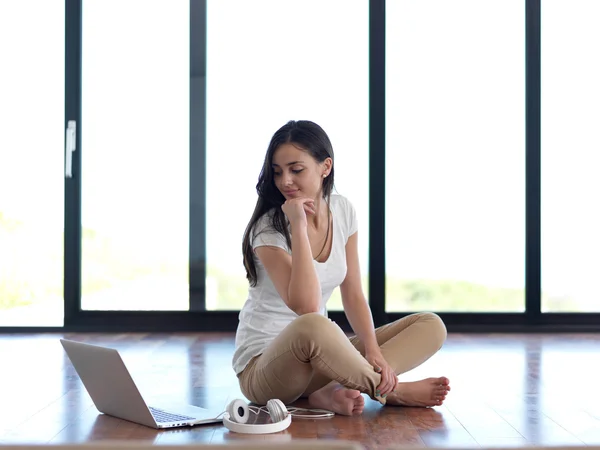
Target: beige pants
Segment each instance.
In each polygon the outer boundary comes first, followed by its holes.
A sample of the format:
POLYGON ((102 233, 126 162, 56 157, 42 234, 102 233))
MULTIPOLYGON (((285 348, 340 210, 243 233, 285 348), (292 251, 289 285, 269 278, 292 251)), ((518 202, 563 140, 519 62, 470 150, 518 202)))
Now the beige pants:
MULTIPOLYGON (((313 313, 300 316, 285 328, 270 344, 261 355, 255 356, 238 376, 242 393, 253 403, 264 405, 270 399, 278 399, 288 404, 317 390, 334 380, 351 389, 356 389, 385 404, 385 399, 374 395, 381 377, 364 357, 364 346, 356 336, 348 338, 341 328, 329 319, 319 314, 313 313)), ((440 349, 446 338, 446 327, 439 317, 432 313, 415 313, 376 329, 377 341, 386 360, 398 376, 422 364, 440 349)))

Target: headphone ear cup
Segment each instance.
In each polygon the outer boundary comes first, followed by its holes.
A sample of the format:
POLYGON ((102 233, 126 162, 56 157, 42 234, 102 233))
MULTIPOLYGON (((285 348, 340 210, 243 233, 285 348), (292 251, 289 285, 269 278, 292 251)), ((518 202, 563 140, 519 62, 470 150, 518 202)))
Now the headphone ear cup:
POLYGON ((250 413, 248 405, 246 402, 240 399, 235 399, 228 404, 226 411, 228 413, 230 420, 237 423, 244 424, 248 422, 249 417, 250 413))
POLYGON ((281 422, 281 421, 285 420, 289 413, 286 407, 282 401, 278 399, 272 399, 267 402, 267 405, 266 405, 273 423, 281 422))
POLYGON ((249 406, 244 400, 236 399, 229 404, 223 417, 223 425, 232 432, 248 434, 263 434, 278 433, 288 428, 291 424, 292 416, 288 411, 284 404, 279 400, 270 400, 267 403, 267 409, 271 418, 272 423, 256 424, 247 423, 251 411, 249 406))

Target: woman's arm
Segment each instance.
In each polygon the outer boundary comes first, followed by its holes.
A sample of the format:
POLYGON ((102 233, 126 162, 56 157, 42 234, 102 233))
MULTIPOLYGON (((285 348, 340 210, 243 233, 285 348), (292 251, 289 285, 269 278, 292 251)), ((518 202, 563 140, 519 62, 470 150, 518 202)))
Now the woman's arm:
POLYGON ((376 395, 385 396, 396 388, 398 381, 394 370, 385 360, 377 343, 371 311, 362 290, 358 254, 358 233, 354 233, 349 239, 346 245, 347 261, 347 275, 341 286, 342 301, 345 313, 351 325, 357 336, 365 345, 365 358, 373 367, 375 371, 381 374, 381 381, 377 388, 376 395))
POLYGON ((293 254, 291 258, 291 270, 288 291, 288 306, 292 309, 299 315, 318 311, 320 307, 322 298, 320 282, 314 266, 312 253, 306 224, 292 224, 292 242, 293 254))
POLYGON ((284 204, 284 210, 290 219, 292 231, 292 256, 282 249, 274 247, 258 247, 255 252, 265 268, 276 289, 288 307, 293 310, 296 314, 301 315, 319 311, 322 297, 320 283, 314 266, 312 252, 308 235, 308 227, 303 208, 308 199, 295 199, 284 204))
POLYGON ((372 313, 363 292, 358 254, 358 231, 348 238, 346 246, 347 274, 343 282, 340 287, 344 311, 352 328, 358 337, 364 343, 366 352, 375 351, 379 351, 379 347, 377 343, 373 325, 372 313))
POLYGON ((265 268, 277 291, 288 307, 293 310, 296 314, 301 315, 318 311, 321 303, 321 288, 312 260, 312 253, 306 228, 300 226, 292 230, 292 239, 293 257, 281 248, 265 246, 257 248, 255 252, 265 268))

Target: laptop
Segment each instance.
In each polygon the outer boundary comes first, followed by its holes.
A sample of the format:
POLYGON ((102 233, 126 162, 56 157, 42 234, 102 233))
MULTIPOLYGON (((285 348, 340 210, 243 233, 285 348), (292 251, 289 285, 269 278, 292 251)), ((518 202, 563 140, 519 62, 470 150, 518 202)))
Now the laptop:
POLYGON ((158 405, 151 406, 147 404, 134 382, 121 357, 118 350, 64 339, 59 339, 62 345, 97 409, 102 413, 157 429, 179 427, 222 422, 222 411, 213 411, 195 406, 182 404, 175 407, 162 407, 158 405))

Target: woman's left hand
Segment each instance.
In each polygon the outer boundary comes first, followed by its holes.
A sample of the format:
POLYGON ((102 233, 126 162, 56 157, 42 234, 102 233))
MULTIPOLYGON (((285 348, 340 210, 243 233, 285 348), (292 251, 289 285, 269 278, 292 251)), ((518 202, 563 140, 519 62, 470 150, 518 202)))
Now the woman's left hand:
POLYGON ((384 358, 379 349, 368 351, 365 354, 365 359, 373 366, 375 371, 381 374, 381 381, 377 389, 378 395, 384 396, 393 391, 397 387, 398 381, 395 371, 392 369, 384 358))

